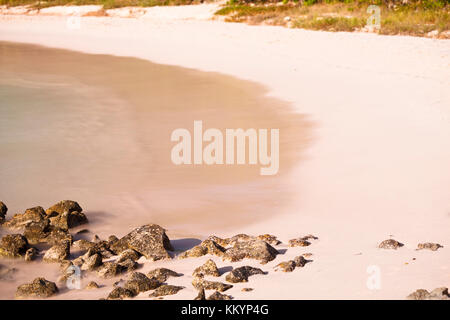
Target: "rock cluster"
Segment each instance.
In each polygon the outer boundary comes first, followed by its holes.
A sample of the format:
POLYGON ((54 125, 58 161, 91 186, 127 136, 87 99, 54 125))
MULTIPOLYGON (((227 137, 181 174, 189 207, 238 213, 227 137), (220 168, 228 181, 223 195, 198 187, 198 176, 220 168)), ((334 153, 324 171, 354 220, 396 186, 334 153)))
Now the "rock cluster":
POLYGON ((424 289, 419 289, 407 296, 407 299, 412 300, 450 300, 450 296, 448 290, 449 289, 445 287, 441 287, 435 289, 430 292, 424 289))

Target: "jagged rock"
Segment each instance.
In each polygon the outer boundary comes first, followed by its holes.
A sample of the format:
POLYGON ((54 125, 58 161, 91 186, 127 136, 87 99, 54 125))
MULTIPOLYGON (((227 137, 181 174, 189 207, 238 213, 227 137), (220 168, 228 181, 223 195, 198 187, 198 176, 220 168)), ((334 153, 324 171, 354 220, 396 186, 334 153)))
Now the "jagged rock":
POLYGON ((440 287, 442 288, 437 288, 430 292, 424 289, 419 289, 407 296, 407 299, 412 300, 449 300, 450 298, 448 291, 448 288, 444 287, 440 287))
POLYGON ((116 254, 119 254, 129 248, 133 249, 148 259, 153 261, 168 258, 170 258, 168 251, 174 251, 166 234, 164 229, 158 225, 154 224, 148 224, 135 229, 119 240, 110 245, 111 250, 116 254))
POLYGON ((223 247, 227 247, 230 243, 231 240, 229 238, 225 238, 225 239, 212 235, 214 236, 210 236, 205 240, 210 240, 214 242, 223 247))
POLYGON ((433 251, 435 251, 439 249, 439 248, 443 248, 443 246, 437 243, 419 243, 418 246, 417 250, 421 250, 426 249, 433 251))
POLYGON ((44 218, 42 220, 38 221, 33 221, 27 224, 24 229, 24 235, 27 239, 30 244, 37 244, 44 241, 43 240, 48 236, 49 230, 50 222, 48 219, 44 218))
POLYGON ((32 283, 20 285, 17 289, 16 294, 16 298, 25 298, 29 297, 46 298, 54 295, 59 291, 55 283, 48 281, 41 277, 34 279, 32 283))
POLYGON ((379 244, 379 248, 388 249, 396 249, 401 247, 404 246, 403 244, 393 239, 388 239, 383 241, 379 244))
POLYGON ((4 222, 8 209, 6 205, 1 201, 0 202, 0 224, 2 224, 4 222))
POLYGON ((181 290, 185 288, 181 286, 165 285, 161 285, 161 286, 157 288, 154 292, 149 295, 149 297, 158 297, 162 296, 173 295, 177 293, 181 290))
POLYGON ((99 277, 106 278, 111 278, 116 276, 122 272, 123 271, 123 267, 116 263, 112 262, 104 262, 103 265, 98 268, 97 273, 99 277))
POLYGON ((198 290, 204 289, 205 290, 216 290, 222 292, 223 292, 233 287, 233 285, 231 285, 219 282, 211 281, 206 280, 202 278, 195 277, 192 282, 192 285, 198 290))
POLYGON ((73 236, 69 233, 68 232, 63 230, 50 227, 50 230, 46 237, 41 242, 45 242, 51 245, 55 245, 62 242, 63 241, 69 241, 71 244, 73 241, 73 236))
POLYGON ((202 266, 198 267, 194 270, 193 275, 195 277, 203 277, 207 275, 217 277, 221 276, 216 264, 215 264, 213 260, 209 259, 208 259, 202 266))
POLYGON ((81 212, 83 211, 79 204, 77 202, 70 200, 64 200, 57 203, 46 210, 46 214, 49 216, 54 216, 65 213, 66 212, 70 213, 75 212, 81 212))
POLYGON ((216 291, 208 297, 207 300, 231 300, 232 298, 232 296, 224 294, 219 293, 221 292, 216 291))
POLYGON ((230 272, 226 277, 227 282, 235 283, 244 282, 248 282, 248 277, 252 275, 261 274, 267 274, 259 268, 255 268, 250 266, 241 266, 243 267, 236 268, 231 271, 230 272))
POLYGON ((137 262, 130 259, 128 259, 119 263, 117 264, 122 267, 122 269, 126 272, 130 272, 135 270, 138 268, 138 264, 137 262))
POLYGON ((127 249, 120 254, 117 260, 118 263, 123 262, 129 259, 133 261, 137 261, 140 257, 140 254, 135 251, 136 250, 131 249, 127 249))
POLYGON ((198 290, 198 295, 193 299, 196 300, 206 300, 205 294, 205 290, 202 288, 198 290))
POLYGON ((276 267, 275 265, 275 271, 282 270, 280 271, 287 272, 292 272, 297 267, 304 267, 306 263, 310 262, 312 261, 307 260, 302 256, 298 256, 293 259, 295 260, 291 260, 279 263, 276 267))
POLYGON ((27 250, 24 257, 25 261, 33 261, 36 257, 38 253, 37 249, 36 249, 32 247, 27 250))
POLYGON ((241 291, 244 292, 248 292, 253 291, 253 288, 242 288, 241 291))
POLYGON ((125 283, 124 288, 125 288, 132 292, 136 295, 141 292, 143 292, 155 289, 161 286, 161 282, 160 282, 154 278, 149 278, 145 275, 143 273, 137 272, 133 272, 130 276, 129 280, 125 283))
POLYGON ((274 248, 266 242, 261 240, 249 240, 251 241, 236 242, 235 245, 226 251, 224 256, 224 260, 228 260, 232 262, 240 261, 246 258, 259 260, 261 264, 265 264, 270 261, 274 260, 276 256, 279 252, 274 248))
POLYGON ((179 254, 179 258, 198 257, 203 256, 207 254, 215 255, 221 257, 224 255, 225 249, 221 246, 215 242, 207 239, 198 245, 189 250, 184 252, 180 255, 179 254))
POLYGON ((121 300, 124 298, 132 298, 136 295, 133 292, 125 288, 119 287, 115 287, 109 294, 107 298, 107 300, 121 300))
POLYGON ((98 289, 99 287, 99 286, 96 282, 92 281, 88 283, 86 287, 87 290, 98 289))
POLYGON ((149 278, 153 278, 157 280, 162 283, 166 281, 170 277, 180 277, 181 275, 174 271, 166 268, 158 268, 149 272, 147 275, 149 278))
POLYGON ((86 270, 91 271, 96 269, 100 266, 102 265, 102 258, 100 254, 96 253, 94 254, 89 256, 84 259, 84 262, 81 267, 81 270, 86 270))
POLYGON ((50 225, 54 226, 56 228, 63 230, 68 230, 71 228, 84 224, 88 223, 87 217, 83 213, 76 211, 72 211, 74 212, 64 212, 53 217, 50 217, 50 225))
POLYGON ((0 241, 0 257, 15 258, 21 257, 25 255, 27 250, 30 248, 28 242, 26 238, 19 234, 10 234, 12 235, 7 235, 3 237, 0 241))
POLYGON ((271 245, 277 245, 281 244, 281 241, 278 240, 276 236, 268 234, 258 235, 257 239, 262 240, 266 242, 271 245))
POLYGON ((43 258, 43 261, 51 263, 52 262, 61 262, 62 260, 66 260, 69 258, 70 252, 70 242, 68 241, 64 241, 59 244, 54 246, 47 250, 43 258))
POLYGON ((26 210, 23 214, 15 214, 10 220, 6 221, 3 225, 8 228, 13 229, 22 229, 28 224, 32 222, 39 222, 47 218, 44 210, 42 207, 38 206, 39 207, 30 208, 26 210))
POLYGON ((311 243, 309 241, 301 239, 292 239, 288 241, 289 248, 290 247, 305 247, 311 245, 311 243))

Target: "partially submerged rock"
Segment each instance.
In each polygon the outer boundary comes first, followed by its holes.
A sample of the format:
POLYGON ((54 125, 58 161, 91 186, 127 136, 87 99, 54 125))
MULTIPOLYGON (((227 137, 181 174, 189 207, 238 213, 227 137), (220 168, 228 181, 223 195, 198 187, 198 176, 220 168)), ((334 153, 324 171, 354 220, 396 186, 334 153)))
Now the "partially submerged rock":
POLYGON ((37 249, 32 247, 27 250, 24 257, 25 261, 32 261, 36 258, 38 254, 38 250, 37 249))
POLYGON ((48 281, 45 279, 40 277, 33 280, 33 282, 28 284, 24 284, 18 287, 16 293, 16 298, 26 298, 30 297, 39 298, 46 298, 54 295, 58 293, 58 289, 55 283, 48 281))
POLYGON ((130 272, 135 270, 138 268, 138 264, 136 261, 129 259, 126 260, 118 263, 117 263, 122 269, 122 270, 126 272, 130 272))
POLYGON ((192 280, 192 285, 198 290, 204 289, 205 290, 216 290, 222 292, 223 292, 233 287, 233 285, 231 285, 219 282, 211 281, 206 280, 202 278, 195 277, 193 281, 192 280))
POLYGON ((206 300, 205 294, 205 290, 202 288, 201 287, 198 291, 198 293, 196 297, 195 296, 194 300, 206 300))
POLYGON ((249 292, 253 291, 253 288, 242 288, 241 291, 244 292, 249 292))
POLYGON ((24 256, 30 247, 26 238, 19 234, 10 234, 5 236, 1 238, 0 243, 0 257, 14 258, 18 258, 24 256))
POLYGON ((46 210, 46 214, 49 216, 54 216, 59 215, 64 213, 81 212, 83 211, 81 207, 77 202, 70 200, 64 200, 57 203, 46 210))
POLYGON ((221 257, 224 255, 225 249, 220 245, 214 241, 212 240, 207 239, 198 245, 189 250, 184 252, 180 255, 179 254, 179 258, 198 257, 203 256, 207 254, 215 255, 221 257))
POLYGON ((232 296, 220 293, 221 292, 216 291, 208 297, 207 300, 231 300, 232 298, 232 296))
POLYGON ((202 266, 198 267, 194 270, 193 275, 195 277, 199 277, 210 276, 219 277, 220 273, 214 261, 210 259, 208 259, 202 266))
POLYGON ((148 296, 151 297, 158 297, 162 296, 173 295, 177 293, 181 290, 185 288, 181 286, 166 285, 162 285, 159 287, 153 292, 148 296))
POLYGON ((418 246, 417 250, 421 250, 426 249, 433 251, 437 251, 439 248, 443 248, 443 246, 437 243, 432 243, 426 242, 428 243, 419 243, 418 246))
POLYGON ((2 224, 4 222, 8 209, 6 205, 1 201, 0 202, 0 224, 2 224))
POLYGON ((125 283, 124 288, 125 288, 132 292, 136 295, 140 293, 141 292, 143 292, 155 289, 161 286, 161 282, 153 278, 149 278, 145 275, 143 273, 137 272, 133 272, 130 276, 128 281, 125 283))
POLYGON ((100 254, 96 253, 93 254, 84 258, 84 262, 81 266, 81 270, 92 271, 96 269, 102 265, 102 257, 100 254))
POLYGON ((229 282, 234 283, 244 282, 248 282, 248 278, 253 275, 260 274, 267 274, 259 268, 255 268, 250 266, 241 266, 243 267, 235 268, 226 276, 226 280, 229 282))
POLYGON ((288 241, 289 248, 290 247, 305 247, 311 245, 311 242, 307 241, 308 240, 298 239, 292 239, 288 241))
POLYGON ((120 253, 120 254, 117 260, 118 263, 123 262, 130 259, 130 260, 137 261, 140 257, 141 256, 139 253, 132 249, 128 249, 120 253))
POLYGON ((158 225, 154 224, 148 224, 135 229, 119 240, 111 244, 110 247, 114 253, 119 254, 127 249, 132 249, 144 256, 148 259, 153 261, 157 260, 170 258, 168 251, 174 251, 166 234, 164 229, 158 225))
POLYGON ((166 281, 170 277, 178 277, 182 276, 178 273, 172 270, 165 268, 158 268, 149 272, 147 275, 149 278, 153 278, 157 280, 162 283, 166 281))
POLYGON ((99 287, 99 285, 94 281, 92 281, 88 283, 85 289, 90 290, 94 289, 98 289, 99 287))
POLYGON ((448 290, 448 288, 444 287, 439 287, 441 288, 437 288, 430 292, 424 289, 419 289, 407 296, 407 299, 412 300, 450 300, 450 296, 448 290))
POLYGON ((378 247, 380 248, 387 249, 395 249, 395 250, 399 248, 404 246, 405 245, 393 239, 388 239, 381 242, 378 247))
POLYGON ((281 241, 278 240, 276 236, 268 234, 262 234, 264 235, 259 235, 257 238, 266 242, 271 245, 277 245, 281 244, 281 241))
POLYGON ((53 217, 48 218, 50 219, 50 224, 56 228, 63 230, 68 230, 71 228, 77 227, 77 226, 88 223, 88 220, 84 213, 76 211, 72 211, 74 212, 64 212, 53 217))
POLYGON ((270 261, 274 260, 276 256, 279 252, 274 248, 266 242, 261 240, 250 240, 248 241, 238 242, 232 247, 225 252, 224 259, 233 262, 241 261, 245 258, 259 260, 261 264, 265 264, 270 261))
POLYGON ((51 263, 52 262, 60 262, 69 258, 70 252, 70 242, 68 241, 64 241, 59 244, 54 246, 47 250, 43 258, 43 261, 51 263))
POLYGON ((311 262, 310 260, 306 260, 302 255, 294 258, 294 260, 291 260, 279 263, 276 267, 275 265, 275 271, 282 270, 280 271, 287 272, 291 272, 295 270, 295 268, 299 267, 303 267, 307 264, 305 263, 311 262))
POLYGON ((16 273, 17 269, 13 268, 5 267, 7 266, 0 265, 0 281, 13 281, 14 279, 14 273, 16 273))
POLYGON ((121 300, 125 298, 132 298, 136 295, 133 292, 125 288, 121 287, 115 287, 109 294, 107 298, 105 299, 110 300, 121 300))
POLYGON ((16 214, 9 220, 4 223, 4 226, 11 229, 22 229, 28 224, 32 222, 39 222, 45 219, 46 217, 45 211, 42 207, 38 206, 39 207, 35 207, 27 209, 23 214, 16 214))
POLYGON ((114 262, 106 262, 101 266, 99 267, 97 271, 97 275, 102 278, 110 278, 114 277, 118 275, 123 271, 123 267, 118 264, 114 262))

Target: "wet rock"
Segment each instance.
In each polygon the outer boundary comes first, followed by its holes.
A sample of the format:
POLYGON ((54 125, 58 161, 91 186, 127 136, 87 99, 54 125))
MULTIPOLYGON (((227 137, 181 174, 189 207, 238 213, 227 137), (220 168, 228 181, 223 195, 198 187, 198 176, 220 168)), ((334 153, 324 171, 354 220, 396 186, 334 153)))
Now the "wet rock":
POLYGON ((45 254, 44 253, 43 261, 51 263, 52 262, 60 262, 69 258, 70 252, 70 242, 68 241, 64 241, 59 244, 54 246, 47 250, 45 254))
POLYGON ((73 236, 69 233, 68 232, 63 230, 50 227, 50 230, 46 237, 40 241, 47 243, 51 245, 55 245, 63 241, 68 241, 73 244, 73 236))
POLYGON ((193 299, 196 300, 206 300, 205 292, 206 291, 202 288, 198 290, 198 295, 193 299))
POLYGON ((157 288, 154 292, 149 295, 149 297, 158 297, 162 296, 173 295, 177 293, 181 290, 185 288, 181 286, 165 285, 161 285, 161 286, 157 288))
POLYGON ((265 272, 258 268, 256 268, 249 266, 241 266, 243 267, 235 268, 227 274, 226 279, 228 282, 235 283, 244 282, 248 282, 248 280, 249 276, 259 274, 265 274, 265 272))
POLYGON ((95 244, 89 241, 84 239, 81 239, 74 242, 73 241, 73 245, 74 247, 84 251, 86 251, 94 247, 95 245, 95 244))
POLYGON ((136 295, 141 292, 143 292, 155 289, 161 286, 161 282, 160 282, 154 278, 149 278, 145 275, 143 273, 137 272, 133 272, 130 276, 129 280, 125 283, 124 288, 125 288, 132 292, 136 295))
POLYGON ((216 291, 208 297, 207 300, 231 300, 232 298, 232 296, 220 293, 221 292, 216 291))
POLYGON ((279 252, 274 248, 266 242, 261 240, 249 240, 251 241, 236 242, 235 245, 226 251, 224 256, 224 260, 228 260, 232 262, 240 261, 246 258, 259 260, 261 264, 265 264, 270 261, 274 260, 276 256, 279 252))
POLYGON ((125 261, 129 259, 135 261, 137 261, 140 257, 141 255, 134 250, 132 249, 127 249, 120 254, 117 260, 118 263, 125 261))
POLYGON ((121 300, 125 298, 132 298, 136 295, 133 292, 125 288, 121 287, 115 287, 109 294, 107 298, 105 299, 110 300, 121 300))
POLYGON ((56 216, 60 214, 62 214, 66 212, 68 213, 77 212, 81 212, 83 211, 81 207, 77 202, 70 200, 64 200, 57 203, 46 210, 46 214, 49 216, 56 216))
POLYGON ((153 278, 157 280, 162 283, 166 281, 170 277, 180 277, 181 275, 174 271, 166 268, 158 268, 149 272, 147 275, 149 278, 153 278))
POLYGON ((244 292, 249 292, 253 291, 253 288, 242 288, 241 291, 244 292))
POLYGON ((42 207, 38 206, 39 207, 30 208, 26 210, 23 214, 15 214, 10 220, 6 221, 3 225, 8 228, 13 229, 22 229, 28 224, 32 222, 39 222, 47 218, 44 210, 42 207))
POLYGON ((135 229, 119 240, 110 245, 111 250, 116 254, 119 254, 127 249, 133 249, 148 259, 153 261, 163 259, 170 258, 168 251, 174 251, 166 234, 164 229, 158 225, 154 224, 148 224, 135 229))
POLYGON ((443 248, 443 246, 437 243, 419 243, 418 246, 417 250, 421 250, 426 249, 433 251, 437 251, 439 248, 443 248))
POLYGON ((210 236, 205 240, 210 240, 223 247, 227 247, 230 243, 231 240, 228 238, 224 239, 213 235, 214 236, 210 236))
POLYGON ((50 218, 50 225, 54 226, 56 228, 63 230, 68 230, 71 228, 84 224, 88 223, 87 217, 81 212, 76 211, 72 212, 64 212, 55 216, 50 218))
POLYGON ((219 282, 211 281, 206 280, 202 278, 195 277, 193 281, 192 280, 192 285, 198 290, 204 289, 205 290, 216 290, 222 292, 223 292, 233 287, 233 285, 231 285, 219 282))
POLYGON ((33 280, 33 282, 28 284, 24 284, 18 287, 16 293, 16 298, 25 298, 29 297, 40 298, 46 298, 54 295, 58 293, 58 289, 55 283, 48 281, 43 278, 37 278, 33 280))
POLYGON ((85 289, 90 290, 94 289, 98 289, 99 287, 99 286, 96 282, 92 281, 88 283, 85 289))
POLYGON ((397 249, 405 245, 393 239, 388 239, 383 241, 379 244, 379 248, 388 249, 397 249))
POLYGON ((29 248, 26 252, 24 257, 25 261, 32 261, 37 257, 38 253, 37 249, 33 248, 29 248))
POLYGON ((30 244, 37 244, 43 242, 43 240, 47 237, 49 232, 50 222, 48 219, 43 219, 39 221, 33 221, 27 224, 24 229, 24 235, 27 239, 30 244))
POLYGON ((100 254, 96 253, 84 259, 84 263, 82 264, 81 269, 82 270, 92 271, 96 269, 100 266, 102 265, 102 258, 100 254))
POLYGON ((111 278, 116 276, 122 272, 123 271, 123 267, 113 262, 104 262, 103 265, 99 267, 97 271, 97 275, 102 278, 111 278))
POLYGON ((199 277, 210 276, 219 277, 220 273, 214 261, 210 259, 208 259, 202 266, 198 267, 194 270, 193 275, 195 277, 199 277))
POLYGON ((198 257, 203 256, 207 254, 215 255, 220 257, 224 256, 225 248, 224 248, 217 243, 212 240, 207 239, 198 245, 189 250, 184 252, 180 255, 179 254, 179 258, 198 257))
POLYGON ((136 261, 129 259, 122 261, 119 263, 118 264, 122 269, 122 270, 126 272, 130 272, 135 270, 138 268, 138 264, 136 261))
POLYGON ((434 289, 430 292, 430 296, 429 299, 432 300, 450 300, 450 296, 447 287, 442 287, 434 289))
POLYGON ((15 258, 21 257, 25 255, 27 250, 30 248, 28 242, 26 238, 19 234, 10 234, 12 235, 7 235, 3 237, 0 241, 0 257, 15 258))
POLYGON ((311 243, 309 241, 301 239, 292 239, 288 241, 289 248, 290 247, 305 247, 311 245, 311 243))
POLYGON ((278 240, 276 236, 268 234, 262 234, 264 235, 259 235, 257 238, 266 242, 271 245, 277 245, 281 244, 281 241, 278 240))
POLYGON ((0 266, 0 281, 13 281, 14 279, 14 272, 15 274, 17 270, 14 268, 9 268, 5 266, 1 265, 0 266))
POLYGON ((0 224, 2 224, 4 222, 8 209, 6 205, 1 201, 0 202, 0 224))
POLYGON ((279 271, 280 270, 284 272, 290 272, 294 271, 296 267, 303 267, 307 264, 305 263, 311 262, 310 260, 306 260, 303 256, 298 256, 291 260, 279 263, 276 267, 275 265, 275 271, 279 271))

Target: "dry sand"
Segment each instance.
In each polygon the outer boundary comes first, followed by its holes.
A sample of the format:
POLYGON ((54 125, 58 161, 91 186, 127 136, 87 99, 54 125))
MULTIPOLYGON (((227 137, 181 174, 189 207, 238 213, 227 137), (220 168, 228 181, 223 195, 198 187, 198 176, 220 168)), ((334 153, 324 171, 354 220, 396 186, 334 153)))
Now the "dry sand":
MULTIPOLYGON (((163 12, 175 12, 164 19, 148 13, 139 18, 82 17, 80 29, 67 28, 67 17, 10 15, 0 16, 0 40, 32 43, 87 52, 139 57, 154 62, 223 73, 263 84, 270 89, 270 95, 290 102, 299 113, 308 115, 316 125, 313 142, 290 177, 298 190, 295 201, 272 218, 257 219, 251 224, 232 229, 212 230, 222 237, 243 232, 251 234, 274 233, 285 243, 289 239, 310 233, 317 235, 321 240, 306 248, 288 249, 286 253, 262 268, 270 272, 275 264, 305 252, 312 252, 314 262, 290 274, 272 273, 266 276, 254 276, 245 287, 253 287, 254 291, 246 293, 240 291, 241 284, 229 291, 237 299, 314 299, 318 298, 401 299, 418 288, 431 289, 442 286, 450 286, 449 252, 450 232, 450 104, 449 77, 450 41, 396 36, 388 37, 371 34, 330 33, 225 23, 205 20, 211 7, 197 6, 189 20, 184 13, 177 18, 182 9, 163 8, 163 12), (369 266, 379 266, 382 286, 377 290, 370 290, 366 284, 369 266), (377 243, 392 236, 406 245, 397 251, 377 249, 377 243), (436 252, 414 250, 419 242, 437 242, 445 246, 436 252)), ((145 269, 162 264, 188 275, 207 258, 146 264, 145 269)), ((169 298, 193 298, 195 293, 189 283, 189 276, 169 282, 183 284, 188 288, 169 298)), ((61 294, 61 298, 88 297, 87 293, 74 291, 61 294)), ((94 298, 104 296, 109 287, 88 295, 94 298)), ((216 260, 220 268, 230 265, 216 260)), ((209 234, 198 232, 203 238, 209 234)))

